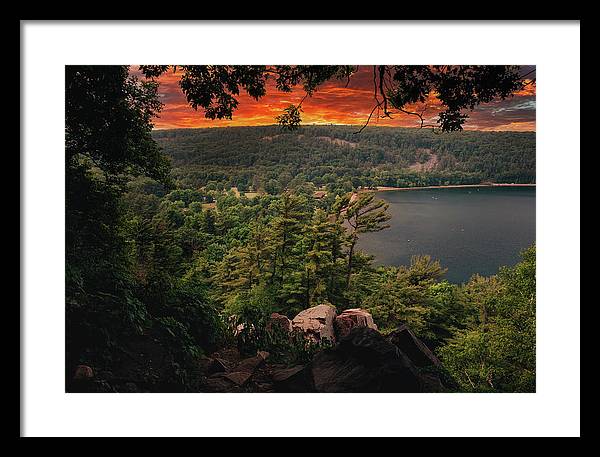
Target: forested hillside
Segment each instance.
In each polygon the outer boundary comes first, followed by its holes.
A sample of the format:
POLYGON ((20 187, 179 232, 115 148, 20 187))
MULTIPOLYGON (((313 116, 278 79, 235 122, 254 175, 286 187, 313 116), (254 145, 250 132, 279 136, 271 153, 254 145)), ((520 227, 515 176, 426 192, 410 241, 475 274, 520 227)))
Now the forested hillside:
POLYGON ((172 160, 174 175, 182 186, 200 187, 209 184, 216 188, 236 187, 241 190, 262 190, 274 194, 292 184, 307 181, 318 187, 333 187, 343 185, 347 190, 361 186, 396 186, 400 187, 453 184, 472 184, 487 181, 502 183, 535 183, 535 132, 490 132, 466 131, 449 134, 435 133, 429 130, 381 127, 370 127, 357 134, 357 126, 305 126, 294 132, 283 131, 279 126, 162 130, 153 132, 153 137, 172 160))

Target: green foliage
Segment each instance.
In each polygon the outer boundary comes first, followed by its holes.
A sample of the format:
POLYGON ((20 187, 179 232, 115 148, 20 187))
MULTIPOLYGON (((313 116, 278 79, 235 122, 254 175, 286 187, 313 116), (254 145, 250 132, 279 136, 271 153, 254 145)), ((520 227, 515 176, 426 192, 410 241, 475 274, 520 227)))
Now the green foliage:
POLYGON ((225 315, 228 317, 232 333, 236 334, 238 346, 238 348, 242 354, 252 354, 259 350, 264 349, 265 343, 268 337, 266 334, 266 327, 271 313, 275 311, 276 304, 273 291, 264 286, 257 286, 249 291, 245 291, 238 294, 228 303, 224 310, 225 315))
POLYGON ((418 285, 409 285, 398 280, 398 275, 393 269, 382 274, 372 293, 365 298, 365 307, 372 313, 375 320, 381 323, 381 330, 384 332, 393 330, 401 324, 407 324, 418 336, 423 337, 426 330, 426 324, 431 311, 427 305, 427 298, 418 285))
POLYGON ((318 352, 333 347, 332 343, 326 340, 320 341, 315 341, 305 338, 303 334, 299 332, 294 332, 291 334, 284 333, 276 328, 267 332, 267 338, 264 346, 265 350, 274 355, 273 359, 286 364, 289 366, 309 363, 318 352))
POLYGON ((356 198, 362 205, 359 210, 355 204, 349 205, 350 195, 346 195, 332 203, 318 200, 311 194, 288 191, 276 197, 262 196, 248 200, 243 198, 219 197, 217 201, 217 225, 232 212, 235 216, 220 234, 228 250, 216 264, 212 281, 215 299, 225 306, 232 300, 239 299, 239 294, 251 291, 255 287, 267 287, 273 292, 276 305, 274 310, 292 316, 306 308, 327 301, 341 308, 348 307, 350 295, 354 293, 352 285, 347 285, 348 265, 352 264, 352 273, 357 274, 370 268, 371 258, 355 251, 354 247, 361 233, 384 228, 383 221, 387 220, 386 206, 372 196, 356 198), (349 218, 361 228, 350 236, 346 228, 349 218), (345 201, 351 212, 341 207, 345 201))
POLYGON ((336 201, 335 206, 339 211, 344 221, 350 228, 348 236, 349 242, 348 259, 346 273, 346 289, 350 290, 352 275, 356 269, 355 247, 361 233, 376 232, 389 227, 386 223, 391 217, 386 213, 389 205, 380 199, 376 200, 374 191, 365 193, 353 194, 347 194, 336 201))
POLYGON ((375 285, 372 292, 365 298, 364 305, 373 315, 377 322, 381 322, 381 328, 384 332, 394 330, 399 324, 407 324, 420 337, 429 341, 435 340, 436 335, 430 327, 432 317, 436 310, 434 297, 435 292, 439 293, 441 287, 438 282, 445 271, 440 265, 438 261, 434 261, 428 256, 414 256, 411 260, 411 265, 394 268, 382 268, 374 281, 375 285), (436 284, 437 288, 430 289, 436 284))
POLYGON ((427 295, 429 302, 429 315, 427 321, 427 330, 423 338, 431 349, 436 349, 445 344, 449 338, 465 327, 473 319, 474 311, 472 307, 466 305, 464 297, 464 288, 444 280, 428 286, 427 295))
POLYGON ((496 281, 485 281, 480 278, 473 278, 466 288, 476 288, 476 293, 471 293, 470 302, 480 309, 479 317, 464 330, 458 332, 440 351, 444 364, 463 389, 469 391, 520 392, 535 392, 535 246, 523 251, 523 260, 513 268, 502 268, 496 281))
POLYGON ((237 346, 241 354, 252 355, 259 351, 266 351, 270 353, 270 359, 277 362, 281 362, 290 365, 308 363, 317 352, 331 345, 327 342, 316 342, 306 339, 302 334, 297 332, 289 333, 280 327, 269 325, 271 313, 277 310, 274 290, 261 286, 256 286, 250 292, 242 293, 236 297, 224 311, 229 318, 230 330, 236 337, 237 346))
POLYGON ((267 286, 262 285, 255 287, 248 291, 241 292, 237 295, 225 306, 224 311, 225 315, 229 316, 233 316, 239 321, 234 324, 238 325, 244 322, 266 322, 271 313, 276 311, 276 305, 275 294, 273 290, 267 286))
POLYGON ((124 304, 125 308, 123 314, 127 326, 139 334, 143 334, 144 330, 147 326, 149 318, 147 310, 144 304, 136 298, 127 296, 129 297, 125 297, 124 304))
MULTIPOLYGON (((101 362, 109 359, 125 335, 142 333, 149 320, 146 306, 135 293, 135 276, 130 267, 123 211, 120 202, 127 181, 135 176, 148 175, 168 185, 169 162, 151 137, 151 119, 160 108, 155 83, 139 81, 128 74, 128 66, 67 66, 65 70, 66 83, 65 128, 66 155, 65 168, 66 200, 66 274, 67 365, 77 364, 83 360, 101 362)), ((152 205, 152 198, 137 205, 145 210, 152 205)))
POLYGON ((298 129, 301 122, 301 114, 302 110, 299 106, 293 105, 289 105, 286 109, 285 107, 283 114, 276 117, 277 123, 282 126, 282 128, 289 130, 294 130, 298 129))
POLYGON ((435 260, 435 261, 428 255, 423 256, 413 256, 409 267, 403 266, 399 267, 397 276, 399 281, 422 290, 427 287, 435 284, 447 270, 442 268, 439 261, 435 260))
POLYGON ((186 326, 181 323, 172 317, 161 317, 156 319, 156 328, 163 337, 166 342, 165 346, 170 348, 178 358, 185 360, 193 359, 199 356, 202 351, 194 342, 186 326))
POLYGON ((195 231, 204 221, 186 219, 187 204, 206 195, 182 190, 166 194, 171 183, 169 161, 152 138, 152 118, 160 109, 155 83, 141 82, 128 74, 128 66, 66 66, 66 324, 67 371, 80 362, 97 367, 108 367, 125 351, 125 347, 135 338, 149 338, 152 331, 158 331, 166 348, 176 356, 178 365, 174 371, 182 373, 203 348, 211 348, 217 344, 223 329, 217 311, 207 298, 201 284, 188 285, 181 279, 192 256, 205 239, 195 231))
POLYGON ((157 97, 158 84, 150 81, 140 81, 129 75, 129 68, 125 66, 65 66, 66 107, 66 157, 68 167, 82 160, 98 168, 108 180, 116 180, 124 175, 146 175, 159 180, 166 180, 169 172, 169 162, 151 137, 152 119, 160 110, 162 106, 157 97))

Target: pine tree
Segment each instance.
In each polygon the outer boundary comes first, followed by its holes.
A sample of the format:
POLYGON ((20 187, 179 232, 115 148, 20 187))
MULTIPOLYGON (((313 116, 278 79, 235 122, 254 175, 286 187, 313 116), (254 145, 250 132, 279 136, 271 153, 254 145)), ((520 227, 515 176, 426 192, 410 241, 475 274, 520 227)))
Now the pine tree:
POLYGON ((283 286, 288 278, 286 276, 289 272, 290 268, 294 262, 292 249, 298 241, 302 232, 303 224, 307 217, 306 204, 306 198, 297 196, 289 192, 285 192, 274 204, 272 208, 276 214, 269 224, 270 241, 275 253, 271 263, 272 282, 276 282, 283 286))
POLYGON ((273 255, 273 251, 268 242, 268 232, 262 222, 250 223, 250 234, 243 245, 232 248, 218 265, 213 281, 220 289, 225 297, 225 303, 241 292, 250 290, 254 286, 269 279, 270 273, 267 267, 269 262, 273 255))
POLYGON ((389 205, 382 200, 375 200, 375 192, 365 192, 363 193, 354 193, 349 198, 345 197, 343 201, 347 199, 348 203, 340 212, 349 226, 349 245, 346 275, 346 287, 350 287, 350 281, 353 270, 354 253, 357 242, 361 233, 374 232, 380 231, 390 226, 386 223, 391 217, 386 213, 389 205))
POLYGON ((318 208, 314 214, 312 220, 305 233, 305 239, 307 246, 305 269, 306 295, 306 308, 322 302, 327 296, 328 278, 333 266, 333 258, 332 247, 336 238, 335 223, 330 221, 326 212, 318 208))

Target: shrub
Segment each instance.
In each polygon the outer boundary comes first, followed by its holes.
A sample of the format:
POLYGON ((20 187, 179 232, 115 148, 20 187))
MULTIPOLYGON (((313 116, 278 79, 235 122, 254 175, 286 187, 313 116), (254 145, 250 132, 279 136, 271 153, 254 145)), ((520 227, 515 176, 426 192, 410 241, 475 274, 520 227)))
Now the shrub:
POLYGON ((316 353, 323 349, 332 346, 329 342, 316 342, 306 339, 301 332, 294 332, 290 333, 278 326, 268 327, 271 314, 277 309, 273 293, 269 287, 257 286, 250 291, 239 294, 226 306, 226 312, 229 316, 230 331, 236 338, 238 350, 244 355, 252 355, 259 351, 265 351, 269 352, 271 360, 291 365, 308 363, 316 353))

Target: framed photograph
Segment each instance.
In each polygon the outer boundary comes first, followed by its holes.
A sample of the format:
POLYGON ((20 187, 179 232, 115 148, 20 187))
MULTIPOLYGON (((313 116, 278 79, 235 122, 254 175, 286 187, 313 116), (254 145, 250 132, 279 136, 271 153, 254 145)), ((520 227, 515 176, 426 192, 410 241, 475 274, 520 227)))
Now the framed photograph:
POLYGON ((579 22, 285 22, 21 22, 24 195, 24 295, 22 299, 22 436, 579 436, 579 22), (569 370, 556 370, 556 354, 564 354, 565 333, 570 339, 569 370), (557 115, 555 104, 567 104, 566 114, 557 115))

